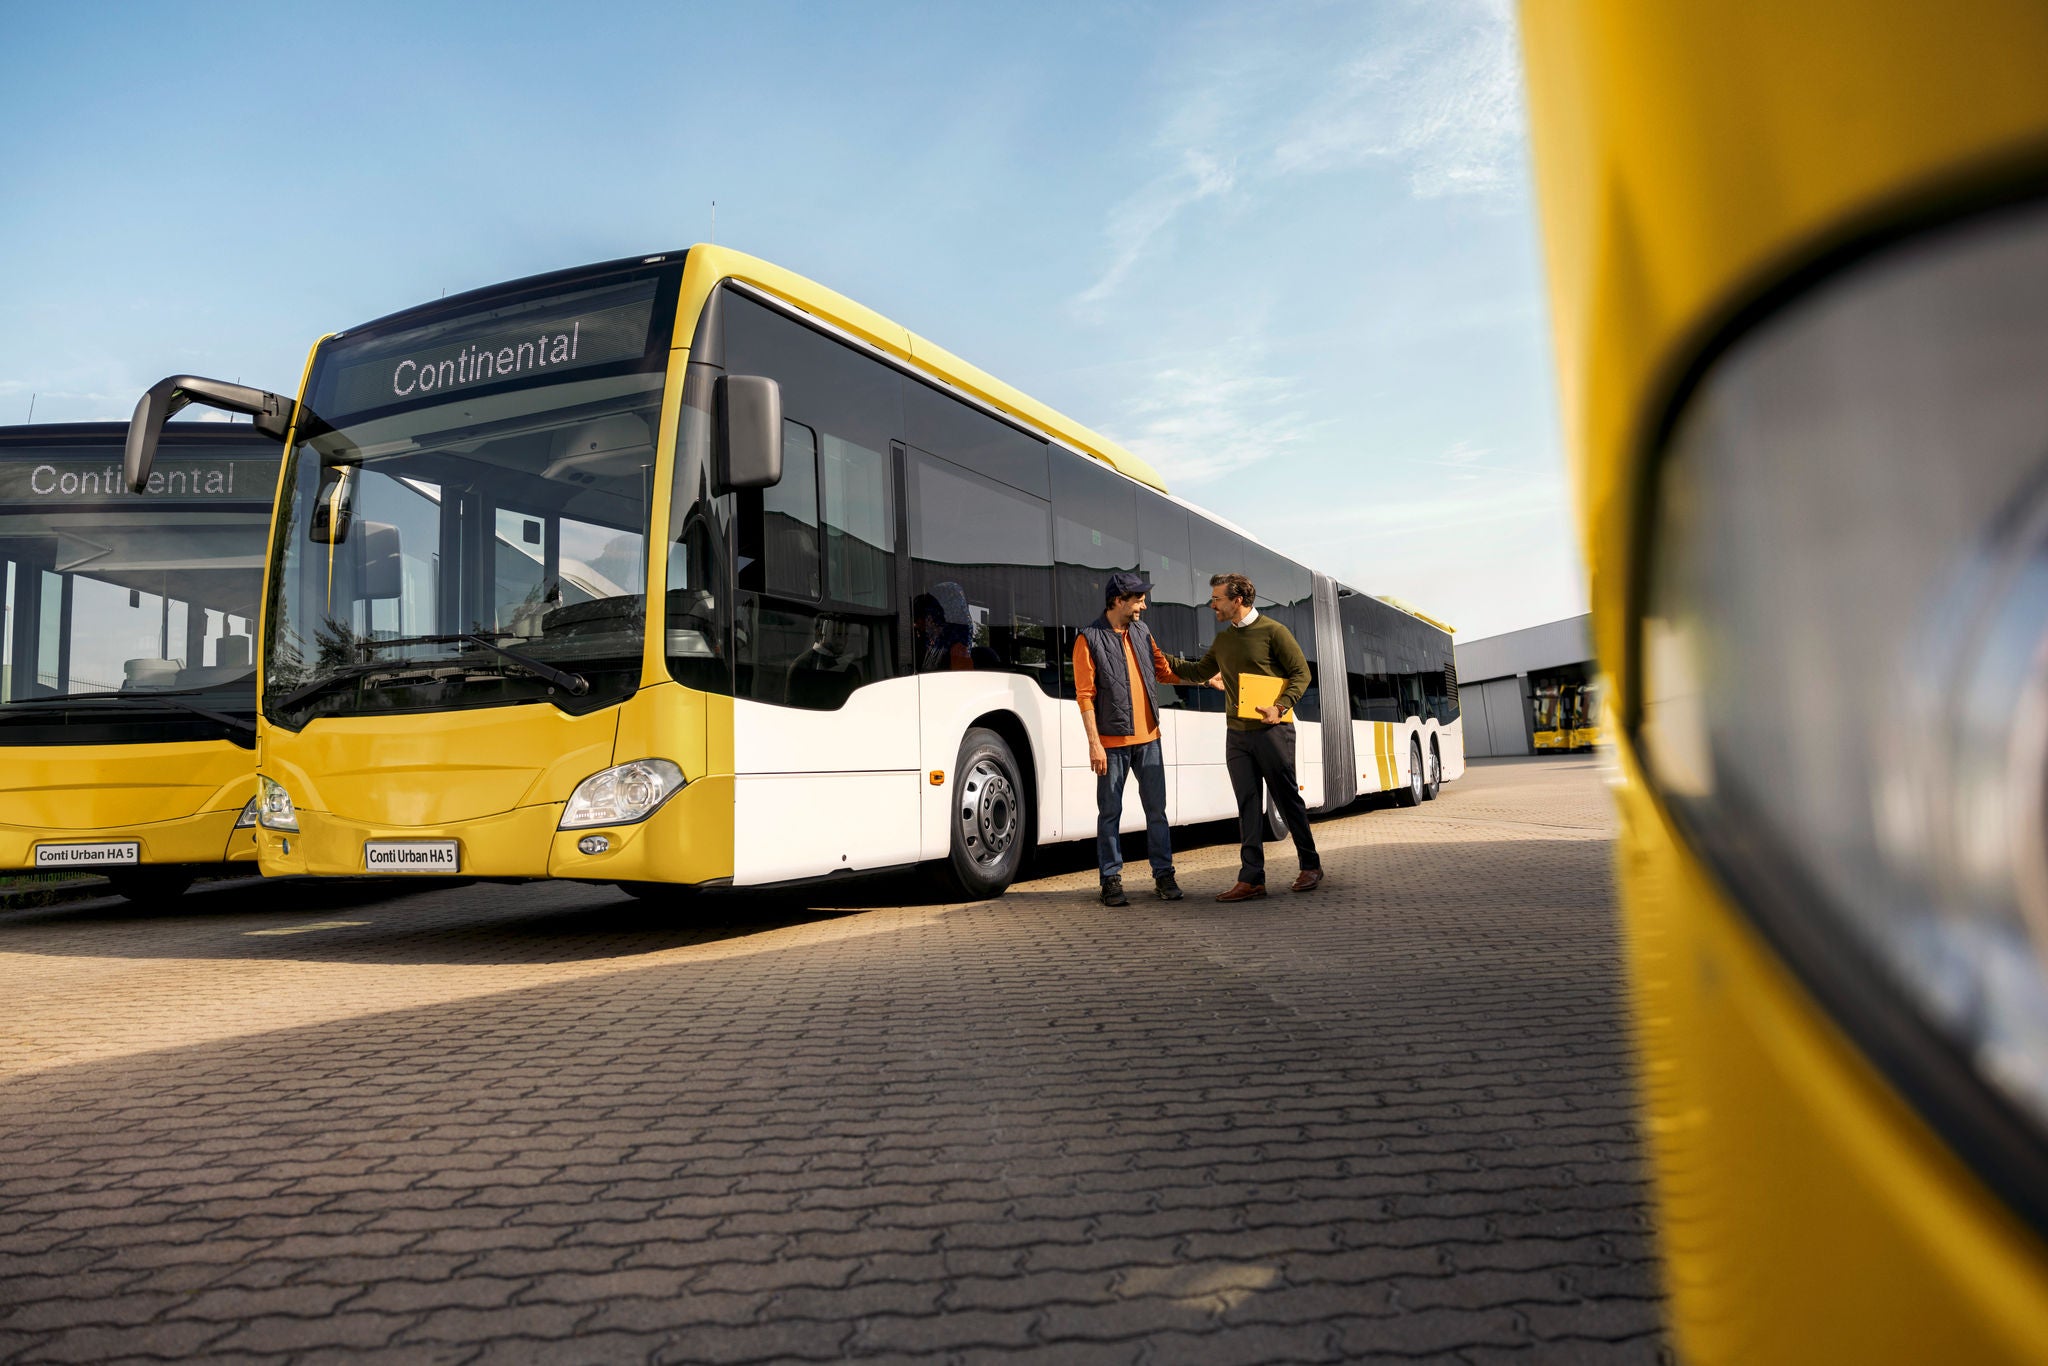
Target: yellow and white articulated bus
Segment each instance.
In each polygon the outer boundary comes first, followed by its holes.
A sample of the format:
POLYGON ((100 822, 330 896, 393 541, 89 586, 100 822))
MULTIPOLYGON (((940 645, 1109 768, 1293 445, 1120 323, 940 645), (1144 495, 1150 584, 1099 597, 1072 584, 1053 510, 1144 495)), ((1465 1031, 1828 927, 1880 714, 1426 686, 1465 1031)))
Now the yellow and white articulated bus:
MULTIPOLYGON (((611 881, 641 893, 681 886, 774 884, 920 864, 939 865, 969 895, 1000 893, 1033 843, 1092 838, 1096 801, 1068 665, 1074 632, 1100 613, 1108 573, 1141 567, 1155 586, 1150 622, 1167 650, 1198 656, 1211 636, 1208 575, 1242 570, 1317 662, 1319 688, 1301 703, 1301 781, 1312 808, 1388 787, 1420 800, 1464 767, 1448 632, 1422 618, 1342 587, 1164 492, 1157 474, 1124 451, 864 308, 786 271, 726 249, 701 247, 513 282, 414 309, 319 341, 297 400, 186 376, 162 381, 139 403, 129 446, 131 481, 148 477, 152 432, 168 413, 196 400, 291 423, 262 618, 261 863, 266 874, 415 873, 611 881)), ((1176 823, 1232 817, 1218 693, 1194 687, 1174 694, 1163 718, 1176 823)))
POLYGON ((2032 0, 1670 4, 1585 0, 1523 7, 1524 34, 1564 409, 1579 468, 1600 657, 1612 684, 1623 787, 1620 875, 1672 1311, 1680 1356, 1699 1363, 2048 1362, 2048 78, 2048 8, 2032 0))
POLYGON ((277 438, 243 425, 189 422, 167 430, 154 468, 139 498, 122 483, 123 424, 45 424, 0 429, 0 870, 104 873, 117 893, 135 900, 179 894, 200 873, 255 861, 256 629, 266 547, 282 449, 277 438))

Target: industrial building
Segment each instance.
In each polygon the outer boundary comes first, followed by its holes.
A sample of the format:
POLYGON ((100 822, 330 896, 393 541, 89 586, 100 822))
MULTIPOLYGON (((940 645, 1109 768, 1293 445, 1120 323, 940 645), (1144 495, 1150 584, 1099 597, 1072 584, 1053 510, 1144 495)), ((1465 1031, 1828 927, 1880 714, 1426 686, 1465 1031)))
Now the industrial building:
POLYGON ((1601 719, 1599 675, 1591 644, 1590 615, 1583 615, 1459 644, 1455 651, 1467 757, 1507 756, 1590 748, 1599 739, 1601 719))

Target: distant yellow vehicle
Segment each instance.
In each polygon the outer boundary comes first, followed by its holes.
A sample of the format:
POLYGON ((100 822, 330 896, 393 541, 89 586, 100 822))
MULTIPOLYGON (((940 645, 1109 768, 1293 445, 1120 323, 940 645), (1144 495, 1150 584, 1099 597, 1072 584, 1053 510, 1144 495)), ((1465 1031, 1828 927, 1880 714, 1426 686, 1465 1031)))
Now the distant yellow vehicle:
POLYGON ((255 638, 265 550, 282 446, 246 425, 192 423, 170 428, 145 492, 131 495, 121 477, 125 424, 47 424, 0 429, 0 870, 104 873, 119 894, 137 900, 178 894, 201 872, 255 861, 255 638))
POLYGON ((2048 295, 2048 8, 2034 2, 1662 4, 1585 0, 1524 6, 1524 38, 1567 437, 1577 463, 1601 660, 1613 683, 1623 788, 1620 875, 1673 1320, 1688 1362, 2048 1362, 2048 295))
POLYGON ((1533 718, 1533 749, 1549 752, 1572 752, 1591 748, 1599 741, 1599 685, 1583 666, 1576 665, 1531 675, 1533 718))

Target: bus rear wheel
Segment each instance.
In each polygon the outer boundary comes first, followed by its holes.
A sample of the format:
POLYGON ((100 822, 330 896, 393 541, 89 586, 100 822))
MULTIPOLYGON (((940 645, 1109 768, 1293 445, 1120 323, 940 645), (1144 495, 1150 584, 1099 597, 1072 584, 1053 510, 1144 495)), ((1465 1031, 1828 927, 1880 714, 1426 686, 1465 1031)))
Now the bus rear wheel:
POLYGON ((999 896, 1016 877, 1025 850, 1027 823, 1022 784, 1015 758, 1005 739, 990 729, 974 728, 964 736, 951 788, 949 857, 944 868, 947 883, 966 897, 979 900, 999 896))
POLYGON ((1406 785, 1396 791, 1395 798, 1398 805, 1405 807, 1419 806, 1426 798, 1423 764, 1423 753, 1419 738, 1412 738, 1411 743, 1406 785))
POLYGON ((1442 768, 1439 748, 1433 739, 1429 747, 1427 773, 1423 794, 1423 800, 1434 800, 1439 794, 1442 783, 1442 768))
POLYGON ((156 866, 108 870, 106 874, 112 893, 134 904, 146 904, 174 899, 184 894, 195 880, 195 873, 190 869, 173 866, 156 866))

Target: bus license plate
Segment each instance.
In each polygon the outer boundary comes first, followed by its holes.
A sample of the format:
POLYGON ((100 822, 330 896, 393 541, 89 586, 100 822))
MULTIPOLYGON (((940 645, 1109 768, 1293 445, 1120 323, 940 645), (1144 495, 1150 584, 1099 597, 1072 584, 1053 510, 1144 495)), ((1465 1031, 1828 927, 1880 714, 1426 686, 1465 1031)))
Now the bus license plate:
POLYGON ((139 865, 139 841, 112 841, 87 843, 36 844, 33 851, 34 867, 41 869, 82 868, 139 865))
POLYGON ((434 874, 452 874, 460 871, 459 845, 457 841, 365 841, 365 866, 367 872, 387 874, 419 873, 434 874))

